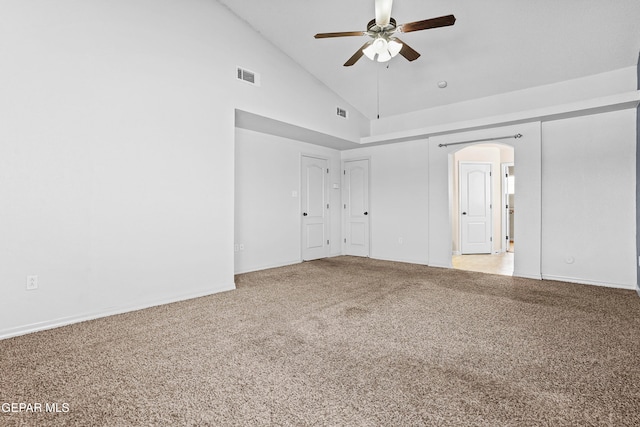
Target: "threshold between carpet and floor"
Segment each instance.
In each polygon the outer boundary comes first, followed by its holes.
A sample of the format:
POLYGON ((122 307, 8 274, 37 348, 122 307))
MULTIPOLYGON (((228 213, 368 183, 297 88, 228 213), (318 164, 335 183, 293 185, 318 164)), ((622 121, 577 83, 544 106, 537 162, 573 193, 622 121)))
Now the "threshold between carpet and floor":
POLYGON ((223 425, 297 425, 384 426, 429 425, 482 426, 597 425, 640 426, 640 300, 634 291, 526 279, 352 257, 337 257, 236 276, 237 290, 77 324, 0 341, 0 425, 223 425), (31 404, 32 411, 12 411, 19 403, 31 404), (42 411, 32 410, 38 402, 42 411))

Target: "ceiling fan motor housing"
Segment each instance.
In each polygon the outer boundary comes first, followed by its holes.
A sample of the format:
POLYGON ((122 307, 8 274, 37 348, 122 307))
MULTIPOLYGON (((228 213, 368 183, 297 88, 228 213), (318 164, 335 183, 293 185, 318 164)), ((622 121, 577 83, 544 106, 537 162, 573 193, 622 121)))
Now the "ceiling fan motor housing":
POLYGON ((371 20, 367 25, 367 32, 372 33, 379 33, 384 32, 391 31, 395 30, 397 26, 396 21, 394 18, 390 18, 390 21, 388 25, 383 28, 379 27, 376 23, 375 19, 371 20))

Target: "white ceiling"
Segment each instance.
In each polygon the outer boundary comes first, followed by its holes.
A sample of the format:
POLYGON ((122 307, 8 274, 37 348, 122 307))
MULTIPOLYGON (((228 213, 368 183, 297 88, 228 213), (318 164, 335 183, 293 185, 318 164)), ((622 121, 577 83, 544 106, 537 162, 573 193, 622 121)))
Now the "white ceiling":
POLYGON ((342 67, 343 63, 369 39, 365 36, 324 39, 314 39, 314 34, 321 32, 352 31, 364 30, 374 14, 374 0, 219 0, 280 49, 370 119, 398 114, 552 83, 636 65, 640 48, 640 0, 394 0, 392 15, 399 24, 452 14, 458 18, 454 26, 402 34, 401 39, 423 55, 411 63, 399 56, 384 64, 375 63, 363 57, 353 67, 342 67), (443 79, 449 83, 447 88, 439 89, 436 84, 443 79))

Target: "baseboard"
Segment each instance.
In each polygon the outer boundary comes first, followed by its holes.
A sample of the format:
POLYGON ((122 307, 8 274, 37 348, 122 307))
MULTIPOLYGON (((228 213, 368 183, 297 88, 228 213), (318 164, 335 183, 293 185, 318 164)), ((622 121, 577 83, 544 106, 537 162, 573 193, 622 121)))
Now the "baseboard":
MULTIPOLYGON (((269 269, 283 267, 298 264, 304 261, 301 259, 298 259, 281 263, 269 264, 256 267, 251 267, 237 271, 233 274, 243 274, 248 273, 265 270, 269 269)), ((331 258, 335 257, 344 256, 344 254, 340 253, 333 253, 329 255, 328 254, 327 258, 331 258)))
POLYGON ((269 269, 282 267, 297 264, 304 262, 300 259, 289 261, 280 263, 268 264, 255 267, 251 267, 237 271, 233 274, 243 274, 252 272, 265 270, 269 269))
POLYGON ((453 265, 451 263, 447 264, 431 263, 429 263, 425 265, 427 265, 431 267, 442 268, 449 269, 453 269, 453 265))
POLYGON ((376 257, 372 256, 369 258, 373 259, 385 261, 404 263, 414 264, 421 265, 429 265, 423 260, 414 260, 398 259, 381 257, 375 256, 376 257))
POLYGON ((532 274, 522 273, 514 271, 513 276, 513 277, 517 277, 530 279, 537 280, 543 280, 543 279, 542 275, 538 274, 532 274))
POLYGON ((604 282, 588 280, 584 279, 560 276, 548 275, 543 274, 542 277, 543 280, 551 280, 572 283, 589 285, 619 289, 634 290, 634 285, 625 285, 608 282, 604 282))
POLYGON ((0 340, 18 336, 60 327, 91 320, 135 311, 182 301, 211 295, 228 291, 235 290, 235 283, 215 290, 207 290, 154 301, 145 303, 122 307, 115 307, 92 313, 85 313, 81 315, 73 316, 35 323, 10 329, 0 330, 0 340))

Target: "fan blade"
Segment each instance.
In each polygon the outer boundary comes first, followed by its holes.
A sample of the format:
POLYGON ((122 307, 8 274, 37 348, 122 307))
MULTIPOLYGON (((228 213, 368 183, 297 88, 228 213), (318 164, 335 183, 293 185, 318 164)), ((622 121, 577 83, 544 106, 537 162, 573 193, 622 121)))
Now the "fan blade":
POLYGON ((362 31, 356 31, 352 32, 341 32, 323 33, 319 33, 314 36, 314 38, 318 39, 323 38, 344 37, 351 36, 361 36, 366 35, 366 33, 362 31))
POLYGON ((377 26, 383 28, 390 24, 391 12, 393 0, 375 0, 375 21, 377 26))
POLYGON ((413 61, 419 58, 420 57, 420 53, 419 53, 409 46, 404 42, 397 38, 394 39, 402 44, 402 47, 399 53, 401 55, 404 57, 409 61, 413 61))
POLYGON ((399 27, 400 31, 405 32, 409 32, 422 30, 441 27, 454 25, 456 19, 454 15, 445 16, 419 21, 404 24, 399 27))
POLYGON ((367 47, 373 42, 371 41, 370 41, 366 43, 357 51, 356 51, 352 57, 344 63, 345 68, 346 67, 354 65, 360 58, 364 55, 363 50, 367 47))

